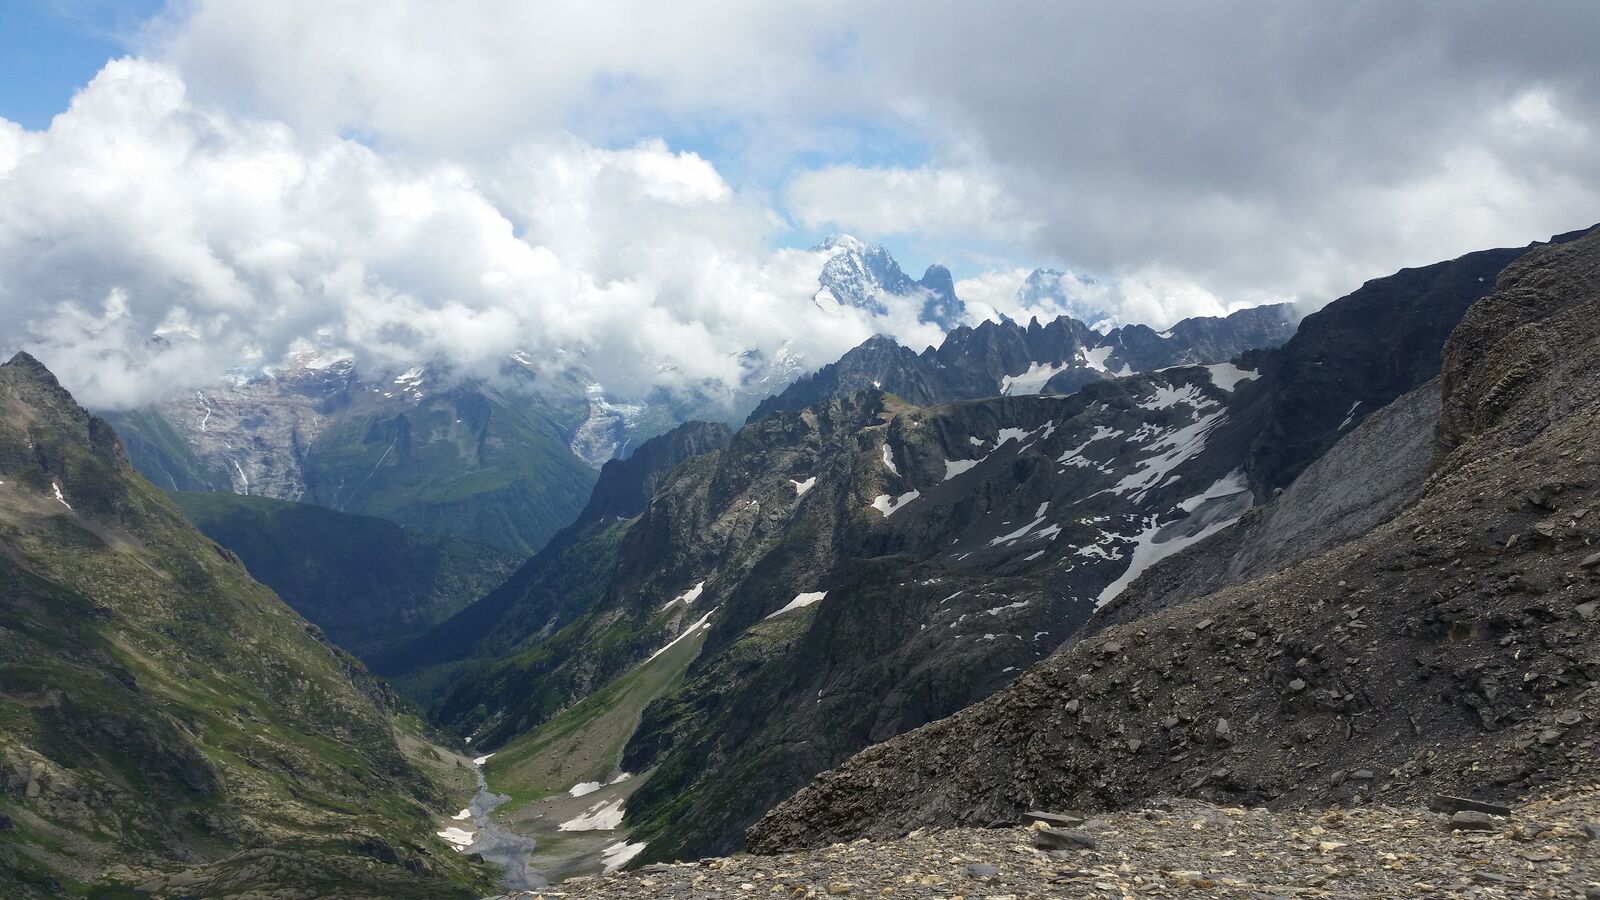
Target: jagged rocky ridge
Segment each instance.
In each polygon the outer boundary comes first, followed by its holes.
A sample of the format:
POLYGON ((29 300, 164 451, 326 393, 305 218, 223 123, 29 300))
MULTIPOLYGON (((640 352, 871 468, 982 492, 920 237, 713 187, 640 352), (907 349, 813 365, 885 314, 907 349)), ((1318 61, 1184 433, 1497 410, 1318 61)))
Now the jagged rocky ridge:
POLYGON ((126 895, 135 887, 156 895, 211 894, 216 884, 242 881, 256 892, 301 891, 311 884, 331 884, 344 897, 475 896, 486 879, 429 835, 432 813, 444 800, 437 780, 402 750, 391 693, 249 575, 237 559, 195 531, 166 496, 133 471, 111 426, 81 409, 41 364, 21 354, 0 368, 0 886, 5 896, 126 895))
POLYGON ((784 391, 762 402, 751 415, 750 422, 776 411, 803 409, 831 398, 879 388, 920 406, 1001 395, 1071 392, 1090 382, 1175 366, 1227 362, 1249 349, 1275 347, 1293 335, 1298 317, 1292 305, 1276 304, 1237 312, 1225 318, 1191 318, 1159 333, 1144 325, 1123 326, 1103 333, 1065 315, 1042 325, 1036 318, 1025 326, 1009 319, 954 328, 937 348, 930 347, 918 353, 885 336, 875 336, 813 374, 800 377, 784 391))
POLYGON ((1600 476, 1593 436, 1600 430, 1600 233, 1529 252, 1502 272, 1494 293, 1472 307, 1445 347, 1437 458, 1418 502, 1355 540, 1280 572, 1105 629, 1066 648, 990 699, 966 711, 865 751, 772 811, 750 834, 750 847, 763 851, 903 832, 920 826, 1009 821, 1032 806, 1117 807, 1162 794, 1181 793, 1236 802, 1294 805, 1407 801, 1439 791, 1503 798, 1528 796, 1595 770, 1600 664, 1593 651, 1600 623, 1600 555, 1595 552, 1600 476))

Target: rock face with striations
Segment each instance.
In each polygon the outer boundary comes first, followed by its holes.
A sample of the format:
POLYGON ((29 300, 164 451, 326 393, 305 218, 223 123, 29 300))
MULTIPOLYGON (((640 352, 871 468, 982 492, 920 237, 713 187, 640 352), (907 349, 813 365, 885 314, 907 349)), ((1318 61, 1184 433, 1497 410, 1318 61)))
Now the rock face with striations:
POLYGON ((1596 766, 1597 699, 1600 572, 1583 566, 1600 529, 1600 457, 1592 437, 1600 431, 1600 233, 1529 252, 1502 272, 1494 294, 1473 306, 1445 346, 1438 460, 1416 505, 1357 539, 1272 575, 1102 630, 1066 648, 981 705, 864 751, 775 809, 749 833, 752 849, 772 850, 901 833, 920 826, 1008 821, 1031 807, 1106 808, 1179 792, 1244 804, 1395 803, 1443 792, 1490 798, 1531 795, 1596 766))

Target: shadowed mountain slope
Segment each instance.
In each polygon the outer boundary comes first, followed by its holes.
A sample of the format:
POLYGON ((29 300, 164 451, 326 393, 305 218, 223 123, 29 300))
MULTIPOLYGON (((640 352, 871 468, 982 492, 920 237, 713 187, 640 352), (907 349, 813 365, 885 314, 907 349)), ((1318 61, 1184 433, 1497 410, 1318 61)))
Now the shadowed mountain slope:
POLYGON ((331 640, 364 660, 421 634, 496 587, 518 564, 520 557, 497 548, 451 537, 437 537, 409 530, 381 518, 343 514, 308 504, 218 492, 173 494, 173 500, 201 532, 238 555, 255 578, 270 587, 302 616, 322 628, 331 640))
POLYGON ((40 363, 21 354, 0 368, 0 859, 0 880, 7 896, 124 895, 135 885, 155 895, 223 895, 240 882, 259 892, 320 890, 353 897, 477 896, 483 876, 429 834, 443 789, 402 750, 387 689, 251 577, 237 559, 197 532, 164 494, 133 471, 111 426, 83 411, 40 363))

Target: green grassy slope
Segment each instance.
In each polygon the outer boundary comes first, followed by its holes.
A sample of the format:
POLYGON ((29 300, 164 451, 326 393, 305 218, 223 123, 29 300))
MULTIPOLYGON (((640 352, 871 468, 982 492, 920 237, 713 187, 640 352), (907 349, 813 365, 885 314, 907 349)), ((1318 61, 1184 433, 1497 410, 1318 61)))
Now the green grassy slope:
POLYGON ((394 404, 365 398, 359 400, 316 438, 305 457, 306 501, 341 511, 377 516, 428 533, 457 535, 530 556, 582 510, 597 475, 568 449, 557 423, 535 404, 506 402, 484 390, 457 388, 397 409, 394 404))
POLYGON ((0 368, 0 894, 11 897, 74 895, 124 897, 136 885, 154 895, 225 896, 251 890, 348 897, 481 896, 490 876, 431 837, 434 818, 446 800, 444 787, 401 749, 386 689, 189 524, 166 495, 132 471, 110 425, 87 415, 39 364, 21 356, 0 368))
POLYGON ((105 414, 105 418, 115 427, 129 459, 137 470, 158 487, 171 491, 232 491, 230 475, 221 468, 203 463, 184 439, 161 414, 152 409, 139 409, 105 414))

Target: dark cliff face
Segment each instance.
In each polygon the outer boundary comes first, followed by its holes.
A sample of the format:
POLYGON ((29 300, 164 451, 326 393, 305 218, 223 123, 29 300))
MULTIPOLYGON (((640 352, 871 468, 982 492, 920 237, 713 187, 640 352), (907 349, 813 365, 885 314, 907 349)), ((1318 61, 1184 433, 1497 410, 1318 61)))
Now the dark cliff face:
POLYGON ((732 430, 724 423, 688 422, 643 443, 627 458, 610 460, 604 465, 588 503, 578 517, 575 524, 583 526, 609 518, 631 519, 640 513, 670 472, 685 460, 720 449, 732 439, 732 430))
POLYGON ((794 411, 850 393, 879 389, 921 406, 1007 394, 1069 393, 1092 381, 1179 365, 1228 362, 1249 349, 1278 346, 1293 334, 1297 317, 1291 306, 1278 304, 1244 311, 1224 318, 1187 319, 1161 335, 1141 325, 1125 326, 1103 334, 1065 315, 1043 324, 1033 319, 1027 326, 1008 320, 953 328, 939 347, 917 353, 882 336, 874 337, 812 375, 803 377, 781 393, 764 401, 750 417, 751 423, 778 410, 794 411))
MULTIPOLYGON (((1369 281, 1359 289, 1304 319, 1294 337, 1280 348, 1249 354, 1243 364, 1262 371, 1270 392, 1268 419, 1251 450, 1251 466, 1266 489, 1284 487, 1355 423, 1439 374, 1445 342, 1470 307, 1494 290, 1497 276, 1510 264, 1544 243, 1526 247, 1487 250, 1369 281)), ((1583 232, 1552 237, 1552 243, 1568 242, 1583 232)))
MULTIPOLYGON (((282 850, 290 864, 304 866, 304 853, 321 854, 325 872, 347 880, 351 897, 462 892, 447 879, 467 868, 445 849, 422 846, 432 805, 441 801, 435 782, 409 762, 396 743, 386 690, 247 573, 237 559, 193 530, 166 496, 132 470, 110 425, 86 413, 37 361, 21 356, 0 367, 0 810, 9 840, 0 841, 0 894, 34 897, 74 890, 126 891, 118 866, 168 873, 221 860, 249 847, 282 850), (360 846, 387 848, 387 864, 363 858, 360 846)), ((292 889, 294 877, 262 883, 292 889)))
POLYGON ((1373 281, 1304 320, 1294 339, 1278 349, 1248 353, 1242 363, 1258 367, 1262 376, 1253 411, 1243 411, 1226 427, 1249 434, 1248 468, 1260 497, 1271 502, 1229 530, 1158 564, 1097 620, 1097 628, 1126 621, 1168 605, 1204 595, 1294 563, 1355 537, 1394 515, 1420 494, 1434 451, 1434 431, 1439 419, 1438 376, 1450 323, 1462 321, 1471 298, 1482 296, 1507 264, 1535 249, 1568 242, 1584 234, 1576 231, 1527 248, 1485 251, 1373 281))
POLYGON ((1035 807, 1102 808, 1178 792, 1232 802, 1302 804, 1415 801, 1437 791, 1512 798, 1596 765, 1593 641, 1600 636, 1600 568, 1592 558, 1600 509, 1600 462, 1593 445, 1600 414, 1600 234, 1528 253, 1505 270, 1495 294, 1473 307, 1446 347, 1439 459, 1418 503, 1355 540, 1273 575, 1110 627, 1069 646, 984 703, 868 750, 779 806, 749 835, 752 849, 771 850, 900 833, 926 825, 1005 821, 1035 807))

